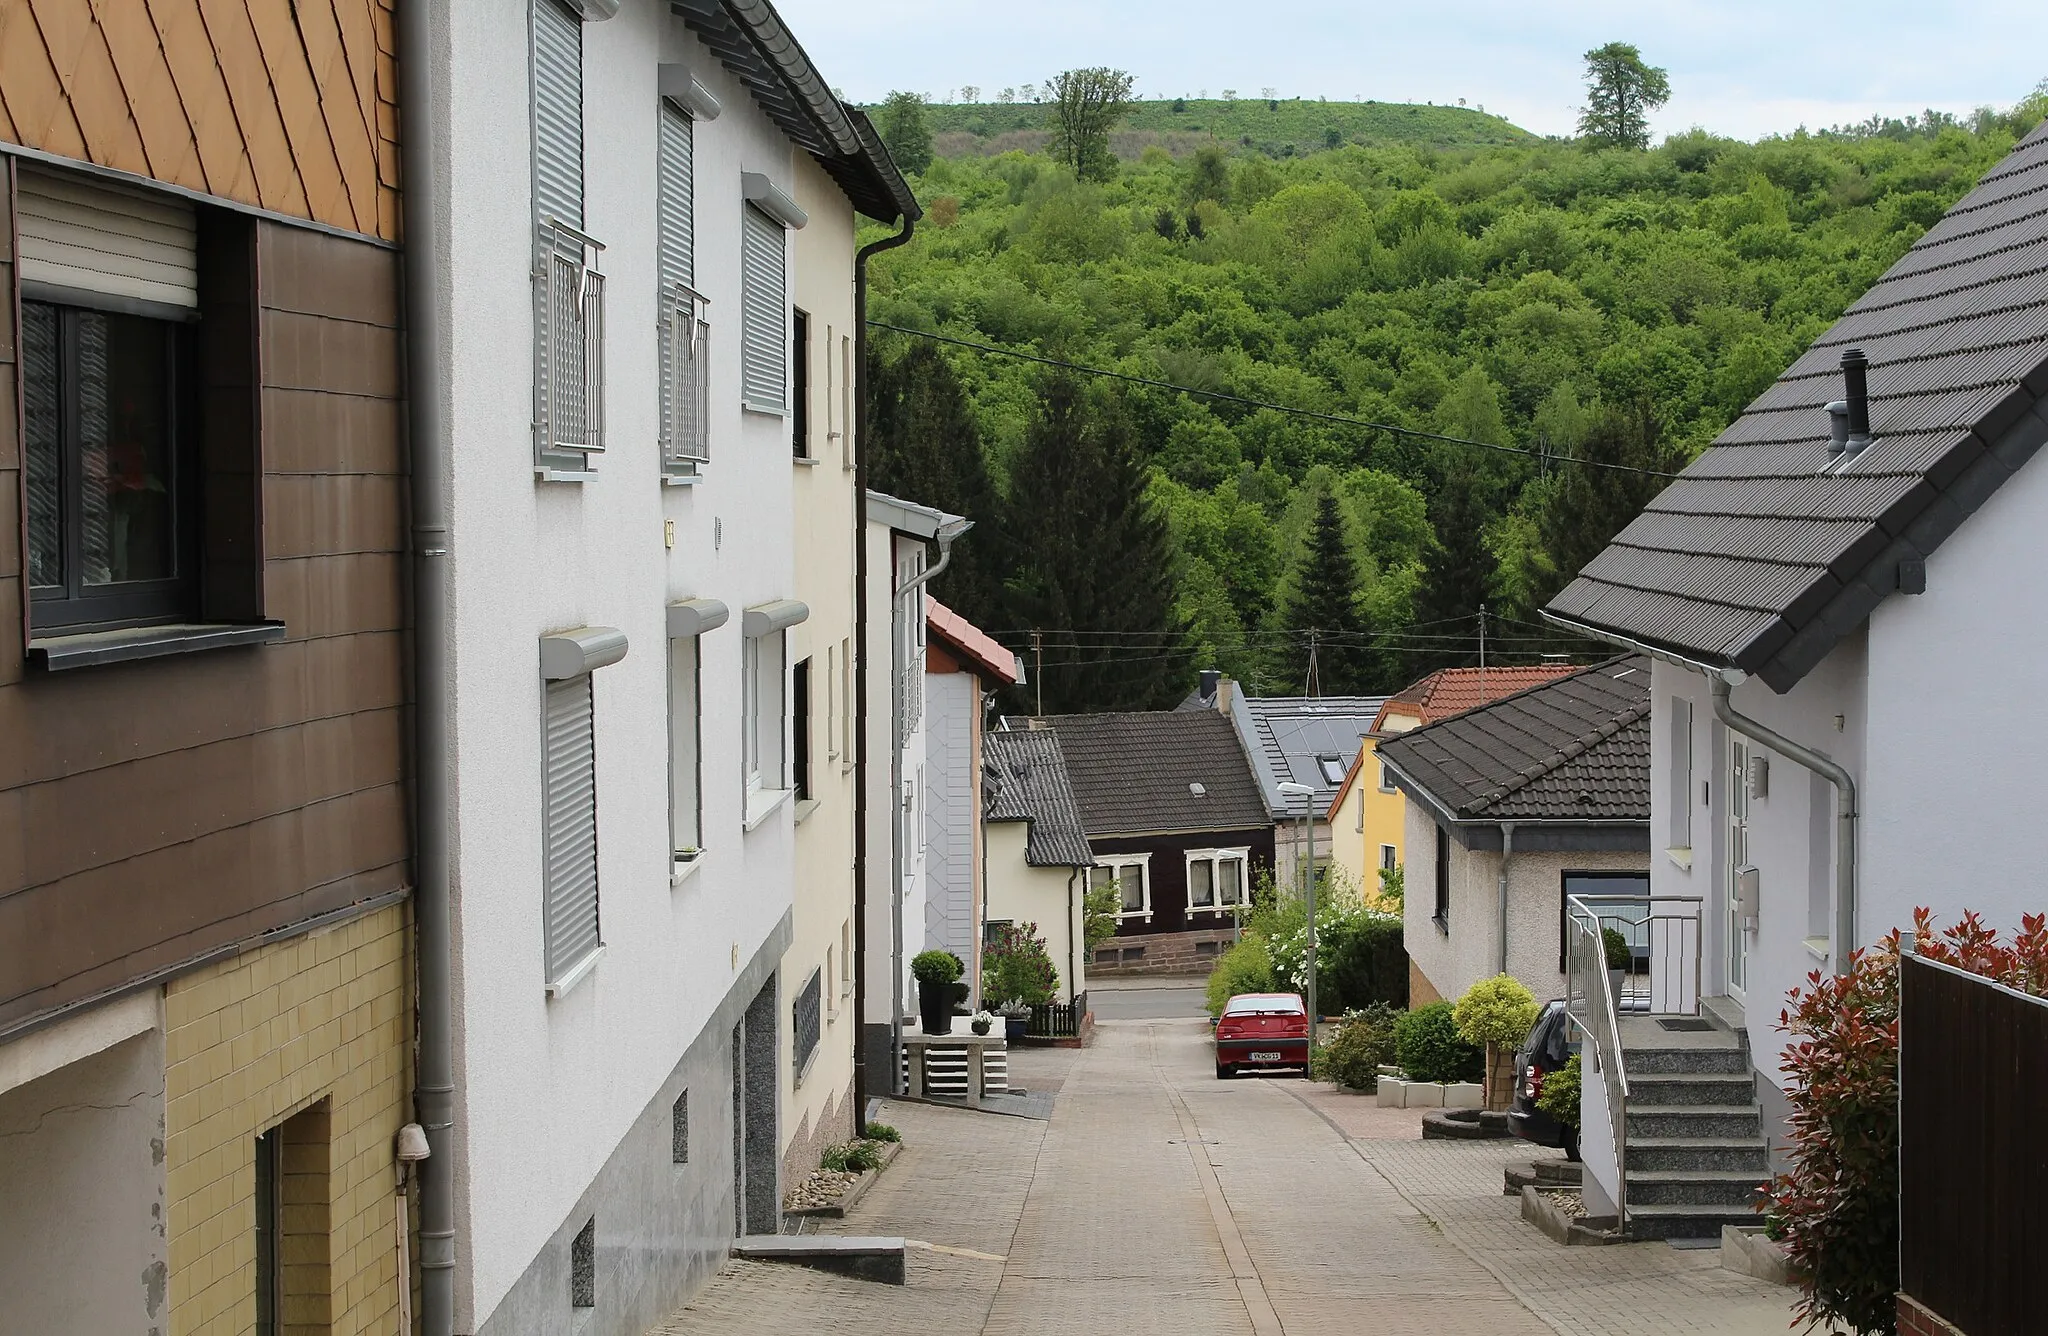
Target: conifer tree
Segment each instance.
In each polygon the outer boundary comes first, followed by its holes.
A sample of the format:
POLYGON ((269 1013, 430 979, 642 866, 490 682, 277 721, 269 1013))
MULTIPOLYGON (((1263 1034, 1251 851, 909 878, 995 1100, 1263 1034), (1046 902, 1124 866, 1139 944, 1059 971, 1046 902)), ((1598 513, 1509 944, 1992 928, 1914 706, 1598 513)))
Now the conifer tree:
POLYGON ((1358 609, 1358 569, 1348 545, 1341 505, 1335 493, 1327 490, 1317 499, 1315 516, 1293 582, 1280 614, 1286 634, 1280 641, 1275 668, 1286 690, 1308 695, 1363 695, 1376 685, 1380 676, 1369 625, 1358 609))
POLYGON ((1189 673, 1174 612, 1173 553, 1164 518, 1146 497, 1146 472, 1133 427, 1119 395, 1103 386, 1083 389, 1069 373, 1047 376, 1013 468, 1003 531, 1015 557, 1005 589, 1005 627, 1043 630, 1043 671, 1020 695, 1027 709, 1041 696, 1047 714, 1170 707, 1187 690, 1189 673))
POLYGON ((1661 428, 1647 401, 1623 408, 1610 406, 1602 410, 1571 455, 1588 463, 1563 463, 1538 520, 1538 533, 1554 567, 1553 588, 1536 590, 1542 603, 1571 580, 1670 483, 1670 478, 1656 475, 1676 471, 1682 461, 1663 439, 1661 428), (1630 470, 1594 467, 1588 464, 1620 464, 1630 470))
POLYGON ((1477 629, 1475 619, 1481 605, 1492 596, 1498 562, 1485 540, 1485 526, 1494 512, 1489 495, 1491 491, 1475 446, 1444 444, 1437 448, 1439 480, 1429 502, 1429 518, 1435 540, 1425 558, 1422 580, 1415 599, 1415 620, 1429 635, 1459 635, 1470 623, 1474 636, 1471 646, 1443 640, 1444 650, 1411 650, 1402 656, 1410 679, 1439 667, 1476 663, 1477 629))

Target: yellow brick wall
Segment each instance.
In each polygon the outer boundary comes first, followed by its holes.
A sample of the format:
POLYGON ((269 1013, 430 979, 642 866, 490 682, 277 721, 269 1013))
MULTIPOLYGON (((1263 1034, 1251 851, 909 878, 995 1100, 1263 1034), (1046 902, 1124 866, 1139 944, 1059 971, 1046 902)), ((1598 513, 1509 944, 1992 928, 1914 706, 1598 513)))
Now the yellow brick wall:
POLYGON ((235 1336, 255 1329, 255 1142, 258 1135, 324 1098, 329 1112, 329 1262, 334 1336, 397 1330, 394 1137, 408 1115, 410 1016, 407 906, 399 904, 328 929, 254 951, 179 979, 166 987, 166 1185, 172 1336, 235 1336))

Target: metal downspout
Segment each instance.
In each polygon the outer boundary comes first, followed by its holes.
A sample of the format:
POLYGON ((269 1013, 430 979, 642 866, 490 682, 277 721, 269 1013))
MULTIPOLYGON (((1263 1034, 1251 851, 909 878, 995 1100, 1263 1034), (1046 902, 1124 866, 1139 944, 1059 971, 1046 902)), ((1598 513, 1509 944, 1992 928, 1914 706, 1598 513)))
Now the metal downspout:
POLYGON ((866 492, 868 482, 864 435, 868 419, 866 342, 867 262, 876 253, 905 244, 911 239, 915 221, 905 218, 901 232, 860 248, 855 255, 854 381, 854 420, 842 425, 849 434, 856 472, 852 501, 855 585, 855 682, 853 907, 855 996, 854 1097, 856 1132, 865 1124, 870 1091, 865 1046, 866 1002, 868 815, 868 721, 867 717, 868 609, 866 492))
POLYGON ((1498 922, 1500 937, 1497 974, 1508 974, 1509 867, 1513 854, 1513 845, 1516 823, 1511 821, 1502 821, 1500 825, 1502 840, 1502 852, 1498 884, 1498 922))
POLYGON ((1848 974, 1848 959, 1855 942, 1857 801, 1855 782, 1849 772, 1839 764, 1737 712, 1732 705, 1730 680, 1723 673, 1709 672, 1716 717, 1731 730, 1787 757, 1827 780, 1836 788, 1838 801, 1834 940, 1830 944, 1831 967, 1838 977, 1848 974))
POLYGON ((450 782, 448 759, 449 634, 448 403, 445 368, 450 333, 446 318, 444 257, 452 235, 447 213, 448 111, 445 93, 447 11, 427 4, 400 3, 397 10, 401 105, 406 108, 403 257, 415 624, 413 642, 416 800, 415 905, 418 1028, 414 1101, 430 1150, 420 1169, 420 1329, 424 1336, 451 1336, 454 1330, 456 1243, 453 1152, 455 1093, 452 1041, 451 873, 447 826, 450 782))

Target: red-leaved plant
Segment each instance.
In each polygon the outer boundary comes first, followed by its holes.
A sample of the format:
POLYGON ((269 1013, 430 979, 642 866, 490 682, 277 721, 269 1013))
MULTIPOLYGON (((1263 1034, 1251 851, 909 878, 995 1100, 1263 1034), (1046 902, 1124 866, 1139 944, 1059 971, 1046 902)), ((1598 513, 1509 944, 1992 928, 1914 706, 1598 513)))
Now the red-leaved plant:
MULTIPOLYGON (((1900 933, 1895 930, 1870 951, 1854 952, 1846 976, 1809 975, 1806 988, 1791 991, 1779 1027, 1793 1038, 1781 1058, 1789 1081, 1791 1170, 1775 1178, 1764 1204, 1770 1228, 1799 1274, 1804 1292, 1797 1313, 1810 1329, 1823 1323, 1843 1323, 1860 1333, 1895 1333, 1898 1274, 1898 1041, 1900 933)), ((2025 915, 2020 933, 2007 945, 1973 912, 1937 936, 1926 908, 1914 911, 1913 952, 2035 995, 2048 995, 2048 916, 2025 915)))

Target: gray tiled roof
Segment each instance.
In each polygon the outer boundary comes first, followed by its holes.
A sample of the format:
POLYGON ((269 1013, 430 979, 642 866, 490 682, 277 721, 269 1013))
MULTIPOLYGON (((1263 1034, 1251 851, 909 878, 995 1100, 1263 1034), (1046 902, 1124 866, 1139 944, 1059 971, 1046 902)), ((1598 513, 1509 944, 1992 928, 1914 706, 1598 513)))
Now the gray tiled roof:
POLYGON ((1709 663, 1755 673, 1778 691, 1789 689, 1899 585, 1899 563, 1925 558, 2047 440, 2048 436, 2048 122, 1991 171, 1551 602, 1553 617, 1709 663), (1830 475, 1828 402, 1844 397, 1841 354, 1853 345, 1868 354, 1872 444, 1830 475))
POLYGON ((1057 732, 1086 830, 1095 838, 1150 833, 1259 828, 1272 824, 1249 765, 1228 720, 1215 711, 1155 711, 1045 717, 1038 722, 1057 732), (1199 784, 1204 792, 1195 795, 1189 785, 1199 784))
POLYGON ((1231 718, 1251 762, 1270 815, 1276 819, 1301 816, 1300 799, 1288 800, 1277 788, 1285 780, 1315 788, 1314 810, 1318 818, 1327 811, 1341 783, 1342 773, 1348 770, 1386 697, 1242 697, 1232 704, 1231 718), (1342 766, 1337 782, 1326 779, 1317 761, 1322 756, 1338 756, 1342 766))
POLYGON ((1057 736, 1049 730, 991 731, 984 736, 984 769, 987 820, 993 822, 1029 821, 1025 861, 1032 866, 1090 867, 1093 857, 1057 736))
POLYGON ((1576 821, 1650 821, 1650 668, 1644 656, 1624 656, 1380 742, 1376 756, 1460 818, 1481 820, 1576 821))

